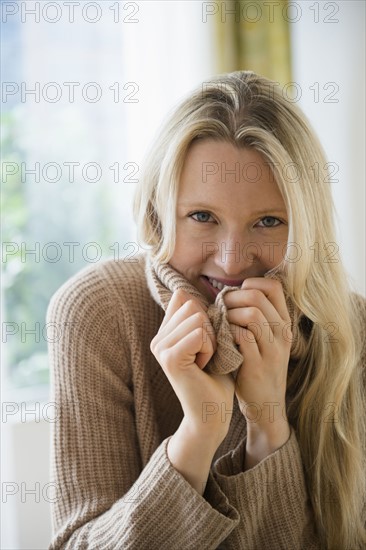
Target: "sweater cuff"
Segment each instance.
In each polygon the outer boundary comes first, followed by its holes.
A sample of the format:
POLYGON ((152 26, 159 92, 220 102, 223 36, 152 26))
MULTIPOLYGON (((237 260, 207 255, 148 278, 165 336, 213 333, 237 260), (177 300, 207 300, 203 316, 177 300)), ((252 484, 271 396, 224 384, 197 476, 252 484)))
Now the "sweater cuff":
POLYGON ((291 427, 290 437, 286 443, 249 470, 243 471, 245 454, 245 439, 233 450, 216 460, 212 469, 214 479, 223 492, 229 496, 231 505, 241 512, 241 520, 239 525, 229 536, 226 542, 230 548, 259 548, 263 549, 282 548, 319 548, 313 513, 306 486, 301 455, 294 429, 291 427))
POLYGON ((304 493, 303 472, 302 462, 295 431, 291 426, 291 434, 286 443, 265 458, 249 470, 243 471, 244 466, 246 439, 244 438, 236 448, 217 460, 212 469, 213 475, 218 484, 225 494, 233 494, 233 491, 241 501, 242 506, 247 507, 250 503, 257 500, 256 495, 260 494, 266 499, 277 497, 279 493, 298 492, 298 498, 303 498, 304 493))
POLYGON ((171 463, 168 456, 167 449, 171 435, 163 441, 150 458, 150 463, 145 467, 145 472, 159 472, 159 483, 151 483, 151 478, 148 474, 144 480, 144 473, 140 480, 145 487, 141 486, 141 493, 146 497, 148 492, 156 492, 155 496, 151 495, 151 501, 164 500, 164 508, 168 514, 174 510, 175 519, 171 518, 169 523, 183 526, 184 536, 192 540, 199 541, 203 544, 209 540, 220 544, 240 522, 240 516, 237 510, 229 502, 227 497, 215 481, 210 472, 203 497, 199 494, 171 463), (177 510, 181 510, 182 518, 177 522, 177 516, 177 510), (187 531, 192 531, 189 537, 187 531))

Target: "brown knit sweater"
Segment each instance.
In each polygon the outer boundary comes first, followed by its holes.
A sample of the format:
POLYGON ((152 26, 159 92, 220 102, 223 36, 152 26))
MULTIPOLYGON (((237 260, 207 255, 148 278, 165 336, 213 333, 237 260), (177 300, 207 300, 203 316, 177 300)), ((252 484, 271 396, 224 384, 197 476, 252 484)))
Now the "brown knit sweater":
MULTIPOLYGON (((160 327, 172 289, 182 286, 197 296, 198 291, 172 269, 156 273, 144 252, 130 262, 109 260, 82 270, 63 285, 51 299, 46 322, 56 323, 59 336, 49 347, 52 382, 52 400, 58 404, 58 418, 53 426, 52 479, 58 490, 52 509, 53 538, 49 549, 109 549, 169 550, 208 549, 318 549, 319 545, 304 477, 303 467, 295 431, 291 427, 291 436, 283 446, 251 469, 243 472, 246 425, 235 398, 229 433, 215 454, 204 494, 200 495, 170 463, 166 449, 170 437, 177 429, 183 417, 181 405, 162 369, 150 350, 150 343, 160 327)), ((221 334, 218 348, 229 343, 227 353, 237 360, 218 299, 210 308, 210 317, 221 334)), ((232 370, 223 353, 220 360, 223 372, 232 370)))

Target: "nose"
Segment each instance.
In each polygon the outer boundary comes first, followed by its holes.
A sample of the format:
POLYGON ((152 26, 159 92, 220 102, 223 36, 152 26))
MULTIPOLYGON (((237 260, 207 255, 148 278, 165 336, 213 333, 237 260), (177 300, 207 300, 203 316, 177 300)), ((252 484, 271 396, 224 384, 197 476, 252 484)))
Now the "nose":
POLYGON ((257 244, 248 238, 236 235, 219 241, 214 253, 214 262, 221 273, 228 278, 239 279, 245 277, 248 272, 259 259, 261 255, 257 244))

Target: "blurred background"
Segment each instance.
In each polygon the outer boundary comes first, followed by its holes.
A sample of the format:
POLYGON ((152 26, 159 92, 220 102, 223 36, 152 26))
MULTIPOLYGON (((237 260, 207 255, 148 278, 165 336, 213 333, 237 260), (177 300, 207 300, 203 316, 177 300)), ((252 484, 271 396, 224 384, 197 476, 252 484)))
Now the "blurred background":
POLYGON ((55 496, 49 480, 50 428, 58 416, 50 401, 46 342, 58 336, 46 325, 45 314, 49 300, 59 286, 83 267, 106 258, 131 257, 139 250, 130 208, 143 157, 167 114, 190 90, 216 74, 247 68, 275 80, 285 96, 299 104, 315 129, 326 151, 337 215, 339 255, 346 265, 353 289, 365 296, 365 130, 365 2, 361 1, 315 2, 257 1, 206 2, 181 0, 167 1, 32 2, 28 1, 1 1, 1 53, 2 75, 1 89, 2 277, 2 476, 1 549, 42 549, 48 546, 51 534, 50 503, 55 496))

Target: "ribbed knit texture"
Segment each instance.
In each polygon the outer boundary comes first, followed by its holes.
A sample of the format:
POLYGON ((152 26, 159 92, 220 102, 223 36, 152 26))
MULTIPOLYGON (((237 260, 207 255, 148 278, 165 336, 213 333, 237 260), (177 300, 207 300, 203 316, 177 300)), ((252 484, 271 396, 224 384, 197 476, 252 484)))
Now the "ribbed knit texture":
MULTIPOLYGON (((146 279, 151 293, 157 303, 166 311, 173 292, 178 289, 183 289, 199 300, 207 310, 207 315, 211 323, 216 338, 217 348, 211 359, 205 367, 205 371, 216 374, 225 374, 236 371, 242 364, 243 358, 236 345, 231 334, 227 317, 227 310, 223 299, 226 293, 237 289, 237 287, 225 286, 217 295, 214 303, 210 304, 206 297, 199 292, 187 279, 169 265, 156 262, 147 253, 145 268, 146 279)), ((267 273, 264 277, 279 280, 282 284, 288 309, 292 324, 297 324, 301 314, 287 293, 286 274, 279 269, 276 269, 267 273)), ((298 339, 294 339, 292 348, 298 347, 298 339)))
MULTIPOLYGON (((84 269, 64 284, 51 299, 46 322, 57 324, 59 336, 49 347, 52 388, 51 400, 57 402, 59 415, 53 426, 52 479, 58 490, 52 509, 53 539, 49 549, 77 549, 110 550, 121 549, 158 550, 217 549, 314 549, 319 548, 304 478, 303 468, 295 431, 284 445, 253 468, 244 472, 246 425, 235 398, 232 418, 228 435, 215 453, 204 494, 200 495, 171 464, 167 455, 167 443, 184 416, 181 405, 162 369, 150 350, 150 342, 158 331, 164 316, 161 294, 166 283, 154 278, 144 253, 129 262, 109 260, 84 269)), ((224 324, 225 310, 216 307, 222 302, 218 298, 210 310, 210 317, 222 327, 224 339, 237 352, 224 324)), ((171 284, 170 293, 182 282, 193 294, 199 292, 179 277, 171 284)), ((222 354, 221 372, 230 372, 231 367, 222 354)))
MULTIPOLYGON (((207 309, 207 315, 211 323, 217 342, 217 349, 205 368, 207 372, 218 374, 225 374, 237 370, 241 365, 243 361, 243 357, 235 345, 230 330, 226 315, 226 307, 223 300, 224 295, 235 287, 226 286, 220 291, 215 300, 215 304, 210 304, 208 300, 185 278, 168 264, 155 264, 147 254, 145 271, 147 281, 151 294, 160 306, 166 311, 174 290, 182 289, 189 293, 200 301, 207 309)), ((208 331, 212 330, 207 327, 208 331)))

